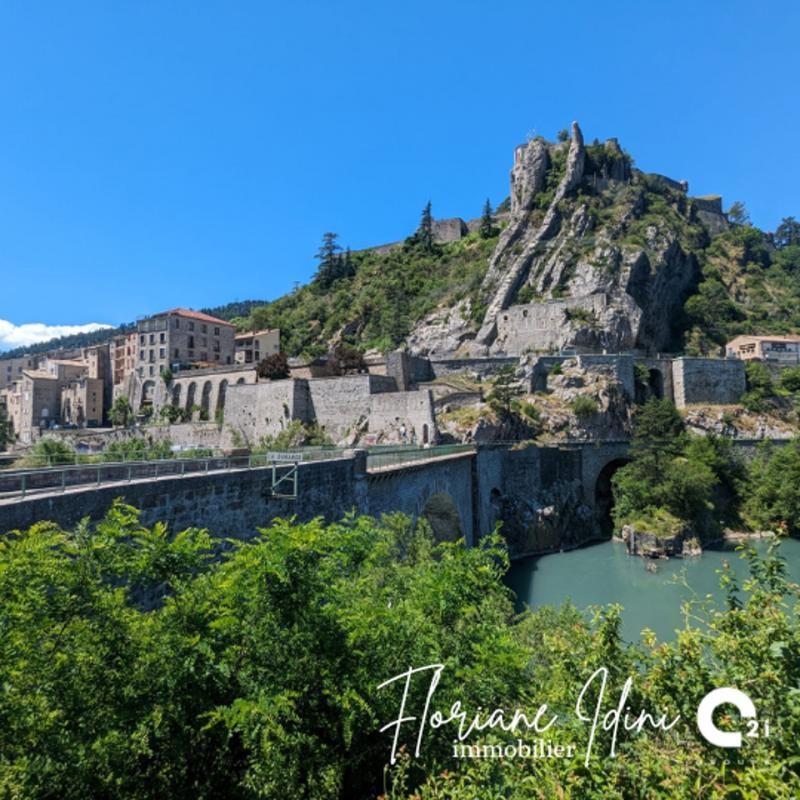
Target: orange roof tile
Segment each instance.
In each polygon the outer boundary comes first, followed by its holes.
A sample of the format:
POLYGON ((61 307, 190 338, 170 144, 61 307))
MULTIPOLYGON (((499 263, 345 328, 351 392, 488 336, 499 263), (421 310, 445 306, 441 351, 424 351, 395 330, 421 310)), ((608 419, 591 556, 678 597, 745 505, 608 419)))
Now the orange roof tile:
POLYGON ((154 316, 178 316, 197 320, 216 325, 222 325, 228 327, 234 327, 231 323, 204 313, 190 309, 182 308, 175 308, 154 316))

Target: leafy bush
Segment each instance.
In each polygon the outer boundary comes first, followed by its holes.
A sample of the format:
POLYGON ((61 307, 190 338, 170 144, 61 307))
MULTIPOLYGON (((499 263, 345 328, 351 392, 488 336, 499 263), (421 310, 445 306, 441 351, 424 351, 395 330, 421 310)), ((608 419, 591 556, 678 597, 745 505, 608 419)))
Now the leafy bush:
POLYGON ((279 352, 268 356, 260 361, 257 367, 257 376, 262 379, 276 380, 285 379, 290 376, 290 370, 288 360, 285 353, 279 352))
POLYGON ((598 412, 598 406, 597 402, 594 398, 587 395, 580 395, 571 403, 571 410, 577 417, 582 418, 590 416, 598 412))
POLYGON ((173 458, 171 443, 165 440, 155 441, 141 437, 131 438, 111 443, 103 452, 102 457, 104 461, 141 461, 173 458))
POLYGON ((252 452, 280 451, 289 450, 305 446, 324 446, 333 444, 331 438, 315 423, 307 425, 299 420, 291 420, 284 429, 274 435, 262 437, 252 452))
POLYGON ((800 366, 796 367, 791 367, 782 370, 780 376, 780 384, 783 389, 793 394, 800 393, 800 366))
MULTIPOLYGON (((552 798, 788 798, 800 795, 796 749, 800 728, 795 699, 800 628, 793 606, 799 591, 787 582, 776 539, 764 558, 745 550, 752 577, 744 600, 730 574, 723 575, 728 607, 692 606, 688 624, 671 642, 659 643, 651 632, 632 645, 622 641, 618 605, 585 616, 569 606, 516 613, 502 580, 509 558, 498 536, 485 536, 477 547, 435 543, 427 525, 396 514, 377 519, 349 516, 337 524, 277 520, 249 543, 229 539, 220 551, 205 530, 169 531, 164 523, 145 528, 136 510, 117 502, 95 529, 83 523, 69 532, 44 522, 0 542, 0 617, 4 723, 0 728, 0 791, 10 797, 54 797, 77 800, 89 797, 255 799, 373 797, 460 800, 552 798), (579 758, 453 759, 451 731, 429 729, 411 766, 417 727, 403 725, 399 764, 387 771, 393 731, 377 732, 397 716, 402 684, 379 685, 415 666, 443 664, 431 710, 447 712, 457 700, 470 715, 479 708, 535 709, 544 701, 560 719, 546 734, 555 746, 578 743, 579 758), (700 699, 719 685, 744 686, 775 732, 734 751, 707 744, 693 722, 700 699), (599 669, 607 669, 608 693, 603 711, 614 708, 625 679, 632 675, 628 706, 682 718, 670 731, 655 733, 618 726, 617 759, 609 756, 613 731, 600 727, 584 768, 588 726, 571 711, 587 679, 599 669)), ((424 709, 429 681, 410 681, 406 710, 424 709)), ((469 739, 495 745, 517 741, 497 729, 469 739)), ((594 692, 585 706, 591 712, 600 699, 594 692)))
POLYGON ((48 466, 69 465, 77 463, 78 459, 76 452, 68 443, 53 437, 45 437, 38 440, 33 446, 28 454, 23 460, 24 464, 31 466, 48 466))

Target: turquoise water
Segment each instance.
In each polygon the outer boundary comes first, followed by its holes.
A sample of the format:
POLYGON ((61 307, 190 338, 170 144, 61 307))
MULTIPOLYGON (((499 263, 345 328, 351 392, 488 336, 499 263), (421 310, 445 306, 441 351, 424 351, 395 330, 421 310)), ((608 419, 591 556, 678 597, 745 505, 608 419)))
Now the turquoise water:
MULTIPOLYGON (((532 607, 550 604, 557 605, 569 600, 579 608, 614 603, 623 605, 623 637, 629 641, 637 640, 642 627, 652 628, 661 640, 673 639, 675 628, 683 627, 682 602, 691 599, 704 599, 707 594, 712 594, 721 608, 724 596, 719 586, 719 571, 724 560, 728 561, 735 573, 743 579, 749 576, 747 565, 736 550, 707 550, 699 558, 660 560, 648 562, 641 558, 627 556, 625 545, 610 541, 567 552, 524 559, 513 563, 505 582, 515 591, 520 609, 527 603, 532 607), (656 563, 657 572, 652 573, 645 570, 645 563, 656 563)), ((792 580, 800 582, 800 540, 783 540, 780 550, 787 562, 788 574, 792 580)), ((756 541, 756 549, 766 550, 766 541, 756 541)))

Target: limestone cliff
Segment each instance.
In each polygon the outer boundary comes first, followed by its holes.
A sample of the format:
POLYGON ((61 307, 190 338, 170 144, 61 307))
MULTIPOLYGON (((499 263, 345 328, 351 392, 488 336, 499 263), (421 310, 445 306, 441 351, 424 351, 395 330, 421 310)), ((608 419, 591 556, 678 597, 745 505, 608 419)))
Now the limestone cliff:
POLYGON ((582 351, 668 350, 676 345, 684 302, 696 289, 701 275, 695 253, 707 245, 712 235, 727 227, 727 221, 719 208, 705 199, 695 201, 687 195, 687 184, 638 171, 615 139, 586 146, 578 123, 573 123, 571 141, 552 144, 539 137, 516 149, 510 179, 510 214, 493 253, 480 289, 457 308, 440 309, 419 324, 407 341, 414 352, 521 355, 527 352, 549 352, 570 346, 582 351))

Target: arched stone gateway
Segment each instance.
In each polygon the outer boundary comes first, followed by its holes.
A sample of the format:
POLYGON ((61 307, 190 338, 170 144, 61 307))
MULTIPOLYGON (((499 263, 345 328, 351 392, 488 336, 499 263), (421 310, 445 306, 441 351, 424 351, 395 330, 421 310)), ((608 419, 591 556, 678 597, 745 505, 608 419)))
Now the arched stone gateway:
POLYGON ((459 512, 452 497, 448 494, 443 492, 439 492, 432 495, 427 501, 421 514, 430 524, 435 537, 439 541, 455 541, 464 536, 459 512))
POLYGON ((224 411, 228 382, 227 380, 223 379, 220 383, 218 389, 217 397, 215 415, 221 415, 224 411))
POLYGON ((648 383, 650 391, 653 397, 660 399, 664 398, 664 379, 661 370, 651 368, 649 371, 649 379, 648 383))
POLYGON ((189 384, 187 391, 186 408, 187 411, 191 411, 195 403, 196 386, 197 385, 193 382, 189 384))
POLYGON ((614 475, 621 467, 630 462, 629 458, 615 458, 607 463, 601 470, 596 481, 594 491, 594 498, 595 512, 601 529, 604 534, 610 536, 613 531, 613 523, 612 514, 614 503, 612 488, 612 479, 614 475))
POLYGON ((206 381, 203 386, 200 407, 200 420, 208 420, 209 416, 212 385, 211 381, 206 381))

